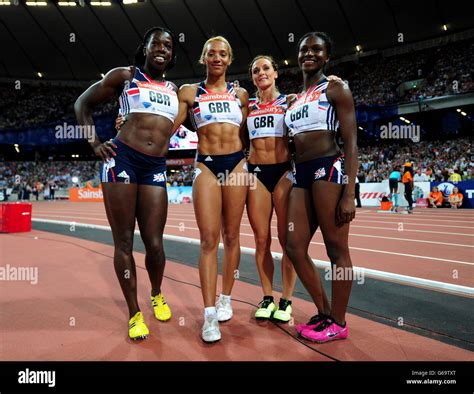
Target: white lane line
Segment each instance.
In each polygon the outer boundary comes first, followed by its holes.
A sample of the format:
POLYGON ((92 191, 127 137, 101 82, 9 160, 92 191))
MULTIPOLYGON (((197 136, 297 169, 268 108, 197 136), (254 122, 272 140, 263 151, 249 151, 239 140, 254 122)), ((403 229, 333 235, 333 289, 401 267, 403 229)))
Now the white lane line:
POLYGON ((409 223, 400 221, 396 222, 388 221, 370 220, 366 220, 356 219, 358 218, 354 219, 358 222, 366 222, 378 224, 379 223, 396 224, 403 223, 403 225, 416 226, 433 227, 454 228, 462 228, 474 230, 474 226, 457 226, 453 225, 435 224, 429 224, 409 223))
MULTIPOLYGON (((474 298, 474 288, 420 278, 371 269, 354 266, 354 270, 358 273, 366 277, 376 279, 394 282, 406 285, 414 285, 433 290, 452 293, 474 298)), ((200 245, 200 240, 192 238, 165 234, 164 239, 176 241, 196 245, 200 245)), ((76 226, 81 227, 111 231, 110 227, 88 224, 76 223, 76 226)), ((71 222, 42 219, 32 219, 33 221, 71 226, 71 222)), ((330 262, 321 260, 313 259, 313 263, 319 268, 331 268, 330 262)), ((255 255, 255 248, 241 247, 241 251, 246 254, 255 255)), ((271 252, 274 258, 281 260, 283 254, 275 252, 271 252)), ((221 242, 218 247, 223 250, 223 245, 221 242)), ((135 234, 139 234, 139 230, 135 230, 135 234)))
MULTIPOLYGON (((469 220, 461 220, 457 218, 449 219, 441 219, 437 218, 429 219, 424 217, 422 218, 413 217, 412 215, 408 216, 409 215, 401 215, 391 214, 389 215, 383 214, 382 213, 383 217, 377 217, 375 218, 386 219, 390 218, 394 219, 396 218, 401 220, 408 221, 413 220, 411 221, 436 222, 446 222, 451 223, 456 222, 466 224, 474 224, 474 220, 467 219, 469 220)), ((355 218, 364 218, 362 219, 374 218, 374 215, 361 215, 357 213, 355 218)))
MULTIPOLYGON (((426 230, 421 230, 405 229, 405 228, 401 231, 396 228, 393 229, 381 227, 365 226, 358 226, 351 223, 351 228, 358 228, 375 229, 392 231, 403 232, 408 231, 411 232, 418 232, 438 234, 449 235, 457 236, 458 235, 474 237, 474 234, 456 233, 442 232, 438 232, 426 230)), ((455 244, 449 243, 445 243, 432 241, 414 240, 408 240, 400 238, 396 238, 377 236, 372 236, 366 235, 364 236, 384 239, 404 240, 412 242, 419 242, 428 243, 443 244, 455 246, 459 246, 474 247, 474 246, 470 245, 455 244)), ((49 217, 68 218, 99 220, 99 219, 88 216, 57 215, 49 213, 36 213, 36 215, 49 217)), ((168 215, 167 221, 172 220, 176 221, 189 222, 195 223, 195 218, 193 219, 176 218, 168 215)), ((245 223, 241 223, 241 226, 251 227, 250 224, 245 223)), ((79 212, 78 214, 83 215, 92 214, 94 213, 85 213, 79 212)), ((104 214, 97 214, 97 216, 104 218, 104 214)), ((278 228, 275 226, 270 226, 275 230, 278 228)), ((352 233, 350 235, 357 235, 359 234, 352 233)), ((276 224, 276 220, 271 222, 276 224)), ((363 236, 365 235, 358 235, 363 236)))
POLYGON ((376 227, 372 226, 360 226, 352 224, 351 224, 351 228, 377 229, 382 230, 393 231, 402 232, 418 232, 423 233, 438 234, 454 236, 463 236, 474 237, 474 234, 459 233, 453 232, 442 232, 425 230, 407 229, 403 228, 403 231, 402 231, 397 228, 376 227))
POLYGON ((370 238, 374 238, 391 240, 407 242, 430 243, 428 244, 445 245, 450 246, 463 247, 474 248, 474 244, 469 245, 453 243, 442 242, 436 241, 418 240, 405 238, 391 237, 377 236, 365 234, 358 234, 350 232, 350 236, 366 237, 370 238))
MULTIPOLYGON (((365 226, 358 226, 351 223, 351 228, 358 228, 375 229, 391 231, 396 231, 400 233, 407 231, 416 232, 431 233, 436 234, 451 235, 455 236, 460 235, 474 237, 474 234, 470 234, 450 232, 440 232, 425 230, 413 230, 403 228, 403 231, 396 228, 377 227, 365 226)), ((186 219, 176 218, 169 215, 168 216, 167 220, 194 222, 195 224, 195 219, 186 219)), ((241 225, 251 227, 250 224, 244 223, 242 221, 241 225)), ((272 220, 272 224, 277 224, 276 220, 272 220)), ((276 229, 276 226, 272 226, 272 228, 276 229)), ((393 239, 398 239, 397 237, 393 239)))
MULTIPOLYGON (((470 262, 461 261, 448 259, 444 259, 435 257, 424 256, 394 252, 363 248, 353 246, 349 246, 349 249, 362 251, 400 256, 409 257, 427 260, 448 262, 451 263, 465 265, 474 265, 474 263, 470 262)), ((311 241, 310 244, 321 246, 325 246, 325 243, 311 241)), ((244 233, 241 232, 240 235, 249 237, 254 238, 254 234, 244 233)), ((186 226, 186 229, 199 231, 199 229, 194 227, 186 226)), ((167 225, 168 227, 181 229, 183 227, 181 226, 167 225)), ((38 221, 48 222, 47 219, 39 219, 38 221)), ((93 219, 95 220, 106 221, 105 219, 93 219)), ((72 222, 66 222, 71 226, 72 222)), ((272 239, 277 239, 277 237, 272 237, 272 239)), ((48 221, 51 222, 56 222, 54 221, 48 221)), ((77 225, 79 223, 74 223, 77 225)), ((36 219, 32 219, 33 221, 36 219)))

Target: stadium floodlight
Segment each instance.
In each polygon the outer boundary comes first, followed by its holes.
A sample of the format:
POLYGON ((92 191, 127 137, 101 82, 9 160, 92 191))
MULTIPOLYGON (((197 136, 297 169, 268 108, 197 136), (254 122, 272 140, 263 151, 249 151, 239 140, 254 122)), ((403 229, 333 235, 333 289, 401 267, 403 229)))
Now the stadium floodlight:
POLYGON ((462 110, 458 108, 456 111, 460 113, 461 111, 462 110))
POLYGON ((443 25, 442 26, 442 30, 447 31, 448 30, 448 26, 445 24, 443 25))
POLYGON ((289 64, 288 60, 285 59, 284 62, 284 64, 288 66, 289 64))
POLYGON ((67 7, 73 7, 77 6, 77 3, 74 1, 58 1, 58 5, 60 6, 67 7))
POLYGON ((467 113, 463 111, 462 110, 461 115, 466 116, 467 116, 467 113))
POLYGON ((19 145, 18 144, 14 144, 14 148, 18 154, 19 152, 20 154, 19 145))
POLYGON ((362 49, 360 45, 356 45, 356 47, 355 47, 357 52, 360 52, 362 49))
POLYGON ((400 120, 405 121, 407 120, 403 117, 399 117, 400 120))
POLYGON ((11 2, 8 0, 0 0, 0 6, 6 6, 11 5, 11 2))
POLYGON ((26 5, 29 6, 47 6, 47 2, 46 1, 34 0, 28 0, 27 2, 26 0, 26 5))
POLYGON ((44 75, 40 72, 37 72, 37 76, 40 78, 44 77, 42 76, 44 75))
POLYGON ((91 1, 90 5, 93 6, 110 6, 112 5, 111 1, 105 1, 99 0, 101 1, 91 1))
POLYGON ((102 73, 100 74, 101 78, 104 78, 106 76, 104 75, 106 74, 102 73))
POLYGON ((123 4, 125 5, 134 4, 138 3, 138 0, 123 0, 123 4))

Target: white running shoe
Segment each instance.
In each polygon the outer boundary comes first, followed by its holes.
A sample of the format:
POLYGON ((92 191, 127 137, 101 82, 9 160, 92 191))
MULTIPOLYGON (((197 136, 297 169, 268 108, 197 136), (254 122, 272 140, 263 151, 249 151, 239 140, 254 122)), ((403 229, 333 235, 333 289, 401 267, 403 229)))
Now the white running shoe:
POLYGON ((220 295, 219 299, 216 304, 217 317, 219 322, 225 322, 231 319, 233 315, 233 309, 232 311, 231 301, 226 299, 221 295, 220 295))
POLYGON ((203 341, 210 343, 220 341, 221 337, 218 320, 216 315, 211 315, 206 317, 202 328, 202 332, 201 336, 203 341))

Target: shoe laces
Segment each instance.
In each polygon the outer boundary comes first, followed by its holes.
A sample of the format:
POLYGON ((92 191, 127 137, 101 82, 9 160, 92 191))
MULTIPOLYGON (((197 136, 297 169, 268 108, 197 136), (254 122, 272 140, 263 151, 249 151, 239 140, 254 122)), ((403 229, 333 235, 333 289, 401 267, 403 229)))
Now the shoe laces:
POLYGON ((154 307, 160 306, 158 305, 161 303, 163 305, 167 304, 166 303, 163 296, 162 296, 160 292, 160 294, 154 297, 152 303, 154 307))
POLYGON ((324 318, 324 319, 317 327, 312 330, 314 331, 321 332, 328 328, 329 327, 333 324, 333 321, 329 318, 324 318))
POLYGON ((268 308, 268 307, 273 301, 270 299, 264 299, 259 303, 259 307, 264 309, 268 308))
POLYGON ((286 311, 287 307, 293 303, 289 300, 284 299, 280 299, 279 306, 278 310, 282 310, 286 311))
POLYGON ((327 317, 327 316, 320 314, 315 314, 317 315, 312 316, 307 324, 308 325, 312 325, 317 324, 322 321, 328 318, 327 317))

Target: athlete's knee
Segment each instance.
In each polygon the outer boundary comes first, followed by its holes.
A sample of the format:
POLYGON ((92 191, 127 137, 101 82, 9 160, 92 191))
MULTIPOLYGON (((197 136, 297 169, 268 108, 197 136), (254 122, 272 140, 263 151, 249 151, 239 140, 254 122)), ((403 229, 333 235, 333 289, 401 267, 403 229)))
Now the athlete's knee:
POLYGON ((235 247, 239 247, 240 243, 240 232, 235 230, 229 231, 224 229, 223 234, 223 241, 225 246, 229 248, 235 247))
POLYGON ((133 250, 133 233, 132 235, 124 236, 119 239, 115 242, 115 248, 116 252, 120 252, 121 254, 130 255, 132 254, 133 250))
POLYGON ((145 245, 146 254, 150 256, 152 256, 159 257, 164 255, 164 250, 162 238, 156 237, 151 240, 146 242, 145 245))
POLYGON ((350 265, 349 250, 348 245, 340 242, 336 240, 331 240, 329 241, 325 241, 327 254, 330 260, 333 264, 337 264, 339 266, 344 266, 348 264, 350 265))
POLYGON ((201 245, 201 250, 204 252, 211 252, 216 250, 218 246, 219 242, 219 234, 215 234, 211 232, 202 232, 201 235, 200 239, 201 245))
POLYGON ((263 251, 270 247, 271 242, 271 238, 268 233, 269 232, 263 233, 259 233, 257 232, 254 237, 257 251, 263 251))
POLYGON ((284 245, 284 249, 286 253, 290 260, 295 261, 299 259, 300 258, 305 256, 307 252, 307 249, 303 243, 295 237, 287 237, 286 241, 284 245))

